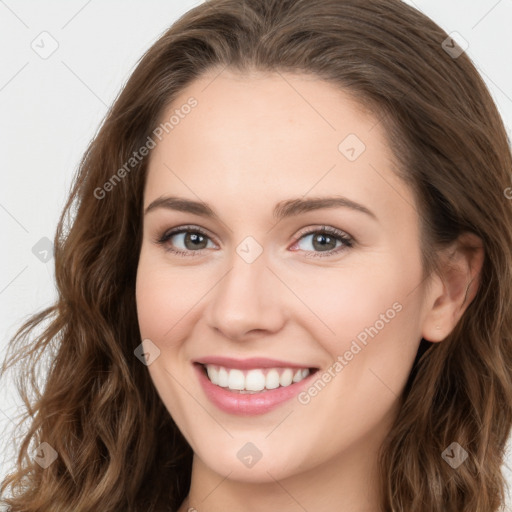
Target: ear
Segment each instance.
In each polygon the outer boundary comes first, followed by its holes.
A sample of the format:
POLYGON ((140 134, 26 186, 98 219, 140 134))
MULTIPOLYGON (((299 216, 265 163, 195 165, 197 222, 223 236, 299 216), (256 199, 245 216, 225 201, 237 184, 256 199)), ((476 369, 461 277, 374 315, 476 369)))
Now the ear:
POLYGON ((439 342, 446 338, 455 327, 464 312, 476 295, 480 282, 480 275, 484 259, 484 252, 482 240, 475 234, 467 232, 462 234, 450 247, 444 250, 440 256, 440 273, 433 276, 426 295, 427 312, 422 325, 422 338, 432 342, 439 342))

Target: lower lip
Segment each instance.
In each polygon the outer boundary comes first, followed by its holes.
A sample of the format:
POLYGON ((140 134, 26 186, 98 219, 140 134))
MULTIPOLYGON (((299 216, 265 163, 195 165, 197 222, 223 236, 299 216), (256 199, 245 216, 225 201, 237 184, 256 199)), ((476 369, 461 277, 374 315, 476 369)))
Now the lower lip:
POLYGON ((225 412, 232 414, 247 416, 252 416, 266 413, 274 409, 280 405, 296 396, 303 388, 307 386, 314 375, 314 372, 299 382, 287 386, 265 391, 260 393, 244 394, 230 391, 226 388, 223 388, 212 383, 206 375, 203 366, 196 363, 194 366, 204 391, 209 400, 220 409, 225 412))

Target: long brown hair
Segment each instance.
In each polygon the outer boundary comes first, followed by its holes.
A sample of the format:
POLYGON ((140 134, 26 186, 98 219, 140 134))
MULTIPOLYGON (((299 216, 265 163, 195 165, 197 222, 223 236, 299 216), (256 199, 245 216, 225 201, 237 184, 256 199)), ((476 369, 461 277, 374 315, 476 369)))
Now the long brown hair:
POLYGON ((185 14, 147 51, 114 104, 81 161, 72 190, 57 227, 54 246, 58 302, 27 320, 12 340, 1 373, 23 361, 26 370, 17 369, 18 385, 28 411, 19 424, 30 421, 17 446, 18 457, 15 471, 4 479, 0 492, 13 491, 4 499, 12 512, 176 510, 189 492, 192 452, 157 395, 146 368, 133 353, 141 342, 135 304, 135 278, 141 244, 142 199, 148 160, 143 158, 120 180, 112 181, 107 193, 97 193, 148 139, 166 108, 184 87, 210 69, 285 71, 317 75, 350 93, 382 121, 399 166, 397 171, 412 188, 421 220, 425 276, 436 269, 436 252, 467 230, 482 238, 485 255, 478 292, 452 333, 441 343, 431 344, 423 339, 402 399, 402 406, 380 456, 384 512, 495 512, 505 501, 505 483, 500 467, 512 422, 512 201, 506 197, 512 174, 512 156, 504 125, 486 86, 465 52, 460 57, 446 50, 447 34, 425 15, 398 0, 209 0, 185 14), (37 463, 30 451, 46 441, 59 455, 46 469, 37 463), (441 455, 455 441, 469 453, 465 462, 454 470, 441 455), (51 358, 43 392, 37 389, 37 368, 44 356, 51 358))

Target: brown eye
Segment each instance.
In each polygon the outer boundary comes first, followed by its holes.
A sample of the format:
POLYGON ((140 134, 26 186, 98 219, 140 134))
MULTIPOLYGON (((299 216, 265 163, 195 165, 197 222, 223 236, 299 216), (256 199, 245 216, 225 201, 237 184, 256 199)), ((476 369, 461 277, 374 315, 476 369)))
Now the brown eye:
POLYGON ((314 257, 330 256, 335 255, 353 246, 354 240, 345 233, 335 228, 327 227, 310 231, 302 234, 294 245, 305 251, 314 257), (301 243, 307 239, 308 243, 301 243))
POLYGON ((211 242, 209 236, 201 230, 197 228, 191 228, 181 227, 170 231, 165 232, 157 241, 157 243, 165 247, 165 250, 179 255, 196 255, 208 247, 208 242, 211 242))

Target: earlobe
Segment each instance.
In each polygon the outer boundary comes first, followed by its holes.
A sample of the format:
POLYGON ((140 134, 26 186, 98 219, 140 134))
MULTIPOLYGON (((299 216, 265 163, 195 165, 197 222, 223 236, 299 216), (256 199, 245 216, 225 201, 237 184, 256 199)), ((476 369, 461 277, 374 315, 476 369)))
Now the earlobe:
POLYGON ((432 342, 438 342, 444 340, 453 330, 467 308, 471 303, 476 295, 480 281, 480 275, 484 259, 484 250, 482 240, 476 235, 472 233, 463 233, 451 247, 445 250, 440 256, 440 275, 435 276, 426 297, 428 308, 422 327, 422 338, 432 342))

